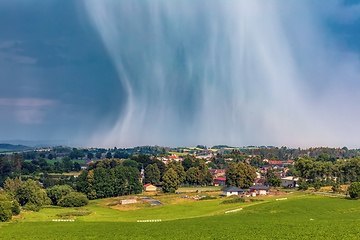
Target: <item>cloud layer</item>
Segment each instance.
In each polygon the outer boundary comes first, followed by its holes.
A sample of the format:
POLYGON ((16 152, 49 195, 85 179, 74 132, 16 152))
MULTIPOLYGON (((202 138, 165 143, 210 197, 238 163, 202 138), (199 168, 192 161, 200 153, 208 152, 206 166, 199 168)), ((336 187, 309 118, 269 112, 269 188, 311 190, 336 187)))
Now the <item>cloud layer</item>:
POLYGON ((359 94, 360 16, 360 1, 346 0, 312 1, 260 0, 218 0, 178 1, 159 0, 145 1, 94 0, 74 1, 52 0, 18 0, 14 1, 0 1, 0 100, 0 130, 2 139, 54 140, 61 139, 83 146, 125 147, 139 145, 154 145, 179 146, 227 144, 236 146, 249 145, 286 145, 292 147, 325 146, 358 147, 359 94))
POLYGON ((351 50, 339 47, 336 39, 327 26, 336 16, 346 22, 358 20, 359 7, 355 5, 345 5, 338 0, 325 3, 308 1, 294 2, 272 0, 268 1, 160 1, 118 1, 114 0, 100 1, 92 0, 84 2, 90 18, 98 32, 117 70, 120 81, 127 94, 126 104, 118 116, 118 121, 102 137, 107 145, 114 143, 122 145, 156 144, 165 145, 224 144, 237 145, 277 145, 300 146, 328 145, 333 146, 346 144, 356 146, 355 140, 360 129, 354 129, 359 114, 348 107, 359 100, 356 92, 359 86, 359 68, 358 53, 354 54, 351 50))

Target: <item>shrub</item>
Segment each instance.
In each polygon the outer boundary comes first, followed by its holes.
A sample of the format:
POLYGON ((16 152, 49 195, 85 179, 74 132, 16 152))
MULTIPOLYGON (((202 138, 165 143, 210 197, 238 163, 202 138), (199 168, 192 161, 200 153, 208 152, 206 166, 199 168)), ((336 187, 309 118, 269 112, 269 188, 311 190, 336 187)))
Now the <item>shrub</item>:
POLYGON ((313 184, 313 186, 315 191, 319 191, 321 188, 321 183, 317 181, 313 184))
POLYGON ((198 200, 205 200, 218 199, 216 197, 206 196, 207 197, 203 197, 198 200))
POLYGON ((7 200, 6 196, 2 195, 0 195, 0 222, 2 222, 9 221, 12 217, 11 205, 10 201, 7 200))
POLYGON ((349 194, 351 198, 359 198, 360 194, 360 182, 354 182, 353 184, 352 182, 348 189, 349 194))
POLYGON ((245 202, 245 198, 236 197, 228 200, 225 200, 219 204, 231 204, 236 203, 245 202))
POLYGON ((91 214, 94 212, 88 211, 77 211, 79 212, 75 212, 61 213, 56 215, 56 216, 67 219, 72 218, 78 216, 86 216, 91 214))
POLYGON ((47 196, 45 190, 41 189, 39 184, 38 183, 34 181, 29 179, 20 186, 18 188, 16 192, 16 197, 20 204, 21 205, 28 205, 28 204, 37 206, 36 209, 43 205, 49 204, 50 200, 47 196))
POLYGON ((333 183, 332 187, 332 191, 335 193, 340 191, 341 190, 340 185, 339 183, 333 183))
POLYGON ((19 202, 18 204, 17 200, 13 200, 11 209, 12 211, 12 215, 17 215, 19 214, 21 209, 20 210, 19 202))
POLYGON ((89 201, 85 195, 81 193, 76 192, 72 192, 62 198, 57 204, 63 207, 79 207, 87 205, 89 201))
POLYGON ((73 192, 73 190, 70 186, 66 185, 56 185, 46 190, 47 196, 51 199, 52 203, 52 205, 57 205, 60 200, 61 199, 65 196, 71 192, 73 192))
POLYGON ((298 182, 299 188, 299 190, 307 190, 308 188, 309 187, 307 182, 303 180, 300 179, 298 182))
POLYGON ((250 198, 250 200, 251 202, 264 201, 263 199, 250 198))
POLYGON ((29 203, 25 204, 24 210, 34 211, 36 212, 40 211, 40 206, 35 204, 31 202, 27 202, 29 203))

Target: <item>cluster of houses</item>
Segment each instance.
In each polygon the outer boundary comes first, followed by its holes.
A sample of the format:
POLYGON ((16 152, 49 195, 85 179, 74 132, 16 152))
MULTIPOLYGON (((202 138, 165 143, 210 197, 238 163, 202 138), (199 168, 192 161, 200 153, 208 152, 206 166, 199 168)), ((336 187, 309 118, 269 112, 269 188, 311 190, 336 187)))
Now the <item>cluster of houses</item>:
POLYGON ((248 197, 252 196, 252 197, 260 195, 267 195, 269 191, 269 188, 263 185, 253 185, 255 186, 251 186, 248 191, 233 186, 226 188, 222 189, 222 194, 226 196, 239 195, 239 196, 248 197))
POLYGON ((263 160, 265 164, 260 168, 257 170, 261 173, 266 174, 269 169, 273 171, 275 175, 279 178, 285 177, 286 175, 286 173, 289 169, 289 165, 293 165, 294 164, 294 160, 282 161, 270 161, 266 159, 263 160))
MULTIPOLYGON (((299 179, 291 176, 286 176, 287 169, 289 170, 288 166, 294 164, 294 160, 282 161, 270 161, 267 159, 263 160, 266 165, 264 165, 258 169, 257 176, 254 183, 254 186, 250 187, 249 191, 245 191, 239 188, 233 187, 225 188, 222 190, 224 195, 239 195, 248 196, 259 195, 263 195, 268 193, 269 188, 265 186, 265 179, 260 175, 265 175, 268 170, 272 170, 275 175, 282 180, 281 186, 291 188, 298 187, 297 183, 299 179)), ((214 178, 213 182, 214 186, 226 186, 226 178, 225 176, 226 170, 220 169, 212 169, 208 169, 214 178)), ((168 157, 160 157, 156 158, 167 164, 169 160, 172 161, 182 161, 183 159, 175 155, 168 157)), ((162 187, 160 183, 159 185, 146 184, 144 186, 144 191, 150 192, 158 190, 162 187)), ((195 158, 202 158, 200 159, 210 160, 214 153, 204 156, 198 156, 195 158)), ((81 165, 81 169, 86 169, 90 163, 94 163, 91 161, 81 165)), ((140 181, 144 180, 144 169, 142 169, 140 175, 140 181)))

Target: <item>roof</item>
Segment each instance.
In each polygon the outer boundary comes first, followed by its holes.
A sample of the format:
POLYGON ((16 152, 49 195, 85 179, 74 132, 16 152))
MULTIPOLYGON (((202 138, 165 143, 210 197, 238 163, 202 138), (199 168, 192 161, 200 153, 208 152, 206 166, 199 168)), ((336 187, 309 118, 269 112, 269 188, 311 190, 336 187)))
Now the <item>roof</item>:
POLYGON ((265 183, 265 179, 263 178, 258 178, 260 179, 256 179, 255 182, 256 183, 260 185, 266 184, 265 183))
POLYGON ((231 192, 240 192, 238 191, 244 192, 244 190, 234 186, 233 186, 226 188, 222 189, 222 191, 231 192))
POLYGON ((214 180, 226 181, 226 178, 222 177, 217 177, 219 178, 214 178, 214 180))
POLYGON ((282 164, 282 161, 269 161, 269 164, 282 164))
POLYGON ((155 186, 149 183, 143 186, 145 188, 149 186, 154 186, 155 188, 155 186))
POLYGON ((291 180, 298 181, 299 178, 291 176, 287 176, 289 177, 284 177, 280 179, 282 180, 291 180))
POLYGON ((261 190, 268 190, 269 188, 263 185, 253 185, 255 186, 251 186, 250 189, 261 190))

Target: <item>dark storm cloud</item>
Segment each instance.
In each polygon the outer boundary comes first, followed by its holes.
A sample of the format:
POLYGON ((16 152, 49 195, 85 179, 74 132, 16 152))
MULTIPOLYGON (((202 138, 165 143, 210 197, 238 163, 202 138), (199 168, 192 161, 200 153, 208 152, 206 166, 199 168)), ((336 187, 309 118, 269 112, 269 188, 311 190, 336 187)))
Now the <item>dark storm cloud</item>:
POLYGON ((357 109, 359 83, 360 21, 360 1, 290 1, 270 0, 265 2, 256 0, 216 1, 209 0, 187 1, 154 0, 150 1, 96 0, 13 0, 0 2, 0 112, 1 139, 64 139, 87 144, 90 137, 94 146, 129 146, 141 144, 184 145, 204 144, 257 145, 285 145, 298 146, 315 145, 354 144, 358 131, 351 130, 358 116, 357 109))
POLYGON ((0 79, 1 83, 0 98, 12 99, 18 101, 39 99, 57 102, 57 104, 41 109, 30 106, 24 107, 15 105, 11 106, 0 105, 1 112, 6 112, 6 116, 1 119, 2 126, 7 126, 2 131, 2 139, 22 138, 27 139, 83 139, 105 121, 110 124, 114 121, 123 98, 123 94, 113 67, 97 36, 86 23, 76 1, 16 1, 0 1, 0 28, 2 32, 0 36, 0 79), (120 90, 117 92, 111 91, 114 87, 120 90))

